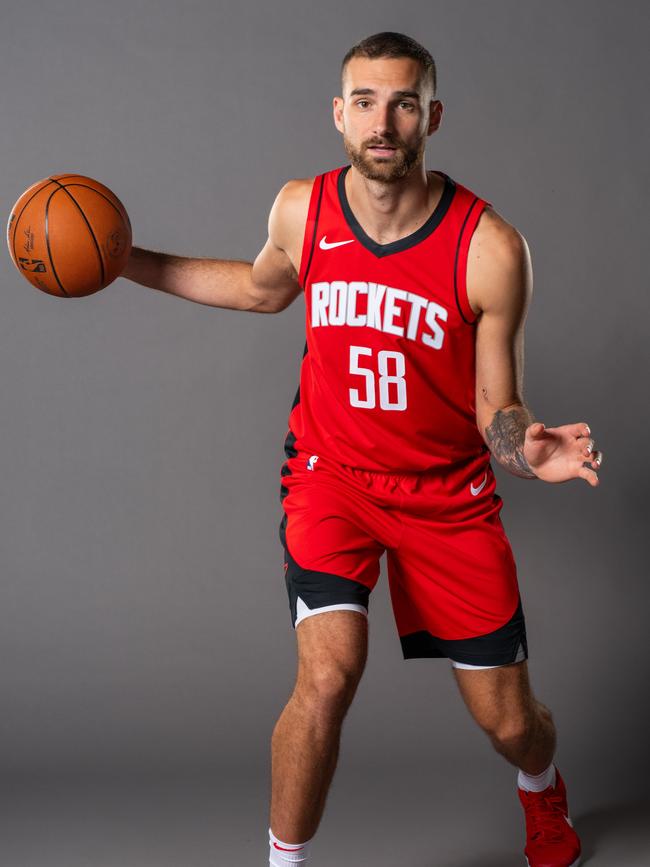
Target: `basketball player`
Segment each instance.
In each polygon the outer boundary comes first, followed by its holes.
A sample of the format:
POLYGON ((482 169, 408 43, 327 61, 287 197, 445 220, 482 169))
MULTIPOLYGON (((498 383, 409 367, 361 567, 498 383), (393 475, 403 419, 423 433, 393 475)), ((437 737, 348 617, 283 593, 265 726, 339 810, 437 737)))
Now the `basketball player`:
MULTIPOLYGON (((268 241, 254 262, 184 258, 134 248, 125 277, 202 304, 265 313, 280 312, 304 291, 306 306, 306 342, 298 390, 290 412, 281 477, 283 563, 299 657, 297 683, 273 731, 270 825, 270 866, 306 865, 337 761, 341 727, 366 663, 368 598, 378 578, 380 557, 386 550, 391 600, 404 658, 448 658, 464 702, 497 751, 518 770, 518 792, 527 823, 526 857, 530 867, 568 867, 580 863, 580 842, 570 822, 564 781, 554 763, 556 732, 550 710, 534 697, 528 676, 525 622, 512 552, 502 524, 491 457, 516 476, 556 483, 579 478, 596 487, 602 457, 585 422, 547 428, 535 419, 523 399, 523 331, 532 289, 530 256, 524 237, 486 201, 443 172, 425 170, 425 140, 440 127, 443 105, 436 97, 436 68, 429 52, 404 34, 380 33, 354 46, 343 59, 341 96, 333 100, 333 115, 351 164, 283 186, 270 213, 268 241)), ((353 864, 342 850, 335 863, 353 864)))

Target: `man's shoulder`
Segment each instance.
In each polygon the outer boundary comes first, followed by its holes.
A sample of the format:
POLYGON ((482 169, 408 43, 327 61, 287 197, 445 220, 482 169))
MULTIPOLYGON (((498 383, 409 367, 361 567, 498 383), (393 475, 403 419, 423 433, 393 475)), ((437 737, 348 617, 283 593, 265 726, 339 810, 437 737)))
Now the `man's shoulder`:
POLYGON ((316 177, 308 178, 294 178, 287 181, 282 187, 278 193, 283 199, 289 202, 296 200, 300 200, 310 196, 316 177))
POLYGON ((315 178, 297 178, 288 180, 279 190, 274 203, 273 210, 279 219, 288 219, 292 222, 296 219, 306 218, 315 178))
POLYGON ((506 310, 521 309, 532 289, 530 254, 526 240, 520 232, 491 206, 486 206, 481 215, 469 245, 467 268, 467 291, 471 306, 475 313, 489 309, 506 310))
POLYGON ((284 184, 278 193, 273 204, 269 217, 269 236, 275 245, 286 250, 293 250, 297 256, 308 215, 310 200, 315 178, 293 178, 284 184))
POLYGON ((278 196, 282 202, 290 206, 297 204, 303 204, 309 201, 317 179, 326 175, 332 175, 340 171, 341 167, 332 169, 328 169, 314 176, 306 178, 296 178, 288 180, 279 191, 278 196))
POLYGON ((509 245, 517 245, 523 237, 516 227, 504 218, 494 207, 488 197, 453 178, 454 185, 462 191, 464 199, 472 205, 476 199, 485 204, 482 211, 475 230, 479 237, 484 235, 485 243, 489 242, 501 247, 509 245))
POLYGON ((511 258, 519 258, 525 252, 527 247, 526 240, 521 232, 493 208, 492 204, 487 204, 484 208, 478 221, 471 244, 475 248, 481 248, 483 252, 500 257, 511 258))
MULTIPOLYGON (((287 181, 281 188, 276 197, 270 216, 270 227, 274 236, 290 244, 297 236, 301 239, 308 215, 310 202, 315 183, 321 175, 305 178, 294 178, 287 181)), ((327 171, 321 174, 328 174, 327 171)))

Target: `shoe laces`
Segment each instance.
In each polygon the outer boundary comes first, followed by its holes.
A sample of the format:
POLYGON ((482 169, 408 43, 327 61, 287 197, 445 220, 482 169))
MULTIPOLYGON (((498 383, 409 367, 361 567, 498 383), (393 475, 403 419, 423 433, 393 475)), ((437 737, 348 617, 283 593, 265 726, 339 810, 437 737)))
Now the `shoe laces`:
POLYGON ((568 825, 563 808, 563 797, 559 794, 545 791, 541 793, 528 793, 527 802, 527 820, 529 824, 530 839, 535 841, 558 842, 562 840, 568 825))

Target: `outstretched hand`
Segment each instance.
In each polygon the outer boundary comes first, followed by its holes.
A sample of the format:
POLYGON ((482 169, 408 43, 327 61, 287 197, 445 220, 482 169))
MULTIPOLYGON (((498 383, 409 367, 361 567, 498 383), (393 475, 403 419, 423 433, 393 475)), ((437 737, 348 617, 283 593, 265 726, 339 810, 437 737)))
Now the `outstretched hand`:
POLYGON ((543 481, 558 483, 581 477, 594 487, 599 484, 597 472, 602 462, 602 452, 594 450, 594 444, 589 427, 586 423, 569 424, 556 427, 546 428, 543 423, 535 422, 526 428, 523 453, 532 471, 543 481))

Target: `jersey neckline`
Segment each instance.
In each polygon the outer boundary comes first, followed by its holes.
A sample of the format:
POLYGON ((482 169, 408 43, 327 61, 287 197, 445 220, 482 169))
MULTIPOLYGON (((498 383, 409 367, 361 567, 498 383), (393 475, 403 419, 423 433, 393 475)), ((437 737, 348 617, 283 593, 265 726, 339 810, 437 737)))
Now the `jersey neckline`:
POLYGON ((444 186, 442 194, 435 208, 423 225, 414 232, 404 237, 385 244, 379 244, 366 233, 356 218, 350 207, 345 188, 345 177, 351 166, 347 165, 340 170, 337 182, 338 199, 348 226, 358 241, 378 258, 411 248, 425 239, 436 229, 449 209, 455 193, 456 184, 448 175, 440 171, 434 172, 444 178, 444 186))

